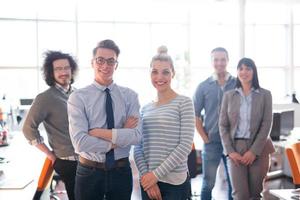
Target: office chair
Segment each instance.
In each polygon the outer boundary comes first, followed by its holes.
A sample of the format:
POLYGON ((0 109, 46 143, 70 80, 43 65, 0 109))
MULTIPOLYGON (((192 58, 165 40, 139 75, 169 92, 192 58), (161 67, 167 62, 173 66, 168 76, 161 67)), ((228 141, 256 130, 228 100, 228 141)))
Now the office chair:
POLYGON ((296 188, 300 188, 300 142, 296 143, 295 143, 290 146, 286 147, 285 150, 289 163, 292 175, 293 181, 294 184, 296 188))
POLYGON ((53 177, 54 171, 51 160, 47 158, 46 158, 44 162, 43 167, 41 173, 39 177, 38 184, 36 191, 34 195, 33 200, 40 200, 41 197, 44 191, 49 185, 50 181, 51 181, 50 199, 56 200, 60 200, 59 199, 56 195, 55 197, 52 186, 53 177))

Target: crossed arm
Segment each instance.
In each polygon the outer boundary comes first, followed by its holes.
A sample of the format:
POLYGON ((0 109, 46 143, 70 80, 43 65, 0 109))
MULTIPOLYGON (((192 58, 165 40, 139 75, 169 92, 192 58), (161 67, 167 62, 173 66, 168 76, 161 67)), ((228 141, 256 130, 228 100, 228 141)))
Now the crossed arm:
MULTIPOLYGON (((89 130, 88 134, 92 136, 106 140, 112 142, 113 133, 112 129, 96 128, 89 130)), ((131 116, 129 117, 128 117, 124 124, 123 128, 126 128, 131 129, 137 127, 139 119, 135 117, 131 116)), ((115 147, 114 143, 113 146, 115 147)))

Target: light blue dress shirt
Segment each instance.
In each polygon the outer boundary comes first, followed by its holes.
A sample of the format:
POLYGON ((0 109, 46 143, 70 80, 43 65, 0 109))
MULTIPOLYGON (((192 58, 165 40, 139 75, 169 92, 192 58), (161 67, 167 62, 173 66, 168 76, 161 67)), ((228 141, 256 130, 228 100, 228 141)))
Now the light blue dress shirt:
POLYGON ((108 86, 109 87, 113 103, 114 118, 115 124, 115 129, 113 129, 112 142, 88 135, 88 131, 95 128, 107 128, 106 119, 106 113, 105 109, 106 95, 104 90, 108 87, 94 82, 94 83, 84 88, 76 90, 70 95, 68 103, 69 126, 71 139, 76 153, 87 159, 99 162, 105 162, 105 155, 111 148, 113 142, 118 147, 114 149, 115 156, 115 160, 122 159, 120 158, 128 157, 131 146, 139 143, 142 137, 141 130, 141 120, 139 120, 138 127, 131 129, 123 128, 125 122, 128 117, 132 116, 140 118, 139 110, 140 106, 138 99, 138 95, 132 90, 125 87, 119 86, 114 83, 108 86))
POLYGON ((250 131, 251 110, 252 106, 252 93, 256 91, 252 88, 250 93, 248 94, 250 95, 245 96, 241 88, 237 88, 236 90, 239 94, 241 98, 240 108, 239 119, 237 130, 235 136, 235 138, 242 138, 249 139, 251 134, 250 131))
POLYGON ((223 87, 218 84, 216 75, 214 74, 206 80, 200 83, 197 88, 194 95, 193 99, 194 103, 195 114, 197 117, 201 117, 201 114, 204 114, 204 127, 205 131, 208 135, 209 141, 212 142, 221 142, 219 131, 218 123, 219 117, 219 112, 221 105, 224 92, 234 89, 236 83, 236 79, 227 72, 226 78, 226 82, 223 87))

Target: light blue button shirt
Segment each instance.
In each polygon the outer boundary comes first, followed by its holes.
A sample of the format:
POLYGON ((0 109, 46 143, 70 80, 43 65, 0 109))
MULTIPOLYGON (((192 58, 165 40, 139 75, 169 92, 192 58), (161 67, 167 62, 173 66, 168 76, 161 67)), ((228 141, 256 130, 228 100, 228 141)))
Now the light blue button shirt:
POLYGON ((193 98, 194 104, 195 114, 197 117, 201 117, 201 114, 204 114, 204 128, 209 138, 210 142, 221 142, 219 131, 218 122, 219 116, 219 112, 221 105, 224 92, 234 89, 237 80, 228 73, 227 74, 226 82, 223 87, 218 84, 216 75, 215 74, 199 84, 196 90, 193 98))
POLYGON ((237 130, 235 136, 235 138, 244 138, 249 139, 250 137, 250 123, 251 117, 252 99, 252 94, 254 91, 253 87, 251 91, 249 94, 250 95, 245 96, 241 88, 237 88, 236 91, 240 94, 241 102, 240 107, 239 120, 237 130))
MULTIPOLYGON (((104 90, 108 87, 94 82, 94 83, 84 88, 76 90, 70 95, 68 103, 69 126, 71 139, 76 153, 90 160, 101 162, 105 162, 105 153, 111 150, 112 142, 88 135, 88 131, 95 128, 107 128, 106 119, 106 113, 105 109, 106 95, 104 90)), ((116 160, 129 156, 130 146, 140 142, 142 136, 141 131, 141 120, 139 120, 138 126, 132 129, 124 128, 123 127, 126 120, 129 116, 134 116, 140 118, 139 110, 140 106, 138 99, 138 95, 132 90, 128 88, 119 86, 114 83, 108 86, 109 87, 113 103, 114 118, 115 124, 115 129, 113 129, 113 143, 117 146, 114 150, 116 160)))

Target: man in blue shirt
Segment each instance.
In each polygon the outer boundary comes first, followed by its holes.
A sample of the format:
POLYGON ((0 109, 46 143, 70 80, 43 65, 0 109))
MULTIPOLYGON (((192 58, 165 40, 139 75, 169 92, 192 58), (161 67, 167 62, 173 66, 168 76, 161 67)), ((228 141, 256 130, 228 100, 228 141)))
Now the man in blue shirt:
POLYGON ((228 182, 228 199, 232 199, 231 194, 231 188, 225 155, 223 153, 223 149, 220 137, 218 125, 219 113, 222 101, 223 93, 234 88, 237 80, 229 74, 226 70, 229 58, 227 50, 221 47, 219 47, 212 50, 211 54, 212 62, 215 71, 211 77, 199 84, 194 95, 194 103, 196 119, 196 128, 204 143, 202 154, 202 161, 203 179, 201 193, 201 200, 210 200, 213 187, 214 187, 216 178, 216 172, 222 157, 223 163, 224 161, 225 170, 228 182), (202 120, 202 113, 203 114, 204 124, 202 120))
POLYGON ((94 48, 93 53, 92 66, 94 70, 94 82, 90 85, 82 89, 75 91, 70 97, 68 103, 68 107, 70 130, 71 139, 74 146, 75 150, 79 155, 79 162, 77 168, 75 191, 76 200, 104 199, 109 200, 130 200, 132 191, 132 176, 131 169, 128 158, 131 145, 139 144, 141 137, 141 124, 139 118, 139 111, 140 107, 137 94, 133 90, 117 85, 113 80, 113 75, 118 65, 118 58, 120 51, 117 45, 111 40, 103 40, 94 48), (106 109, 110 107, 112 113, 106 109), (109 164, 112 157, 113 163, 109 164))

